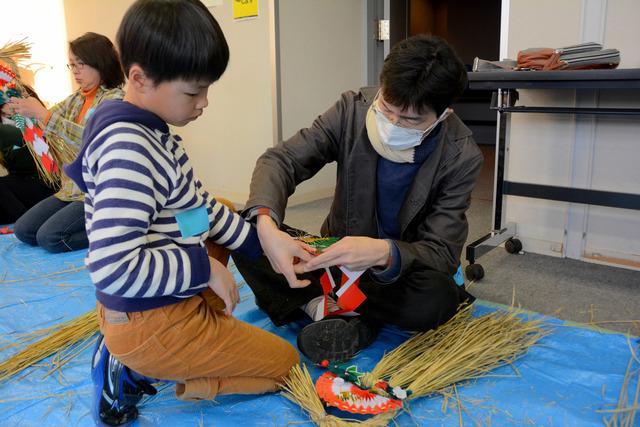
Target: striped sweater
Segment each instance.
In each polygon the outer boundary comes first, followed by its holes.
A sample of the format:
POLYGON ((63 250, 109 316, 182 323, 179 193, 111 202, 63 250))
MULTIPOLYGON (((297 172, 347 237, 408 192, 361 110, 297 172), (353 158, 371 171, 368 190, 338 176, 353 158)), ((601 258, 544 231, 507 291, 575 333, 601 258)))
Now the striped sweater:
POLYGON ((156 115, 123 101, 106 101, 97 108, 85 129, 82 149, 77 159, 64 170, 85 193, 85 217, 89 248, 86 262, 100 302, 108 308, 120 311, 140 311, 175 303, 200 292, 208 286, 210 267, 204 242, 207 238, 256 259, 261 252, 255 228, 209 195, 194 176, 186 153, 178 136, 170 134, 167 124, 156 115))

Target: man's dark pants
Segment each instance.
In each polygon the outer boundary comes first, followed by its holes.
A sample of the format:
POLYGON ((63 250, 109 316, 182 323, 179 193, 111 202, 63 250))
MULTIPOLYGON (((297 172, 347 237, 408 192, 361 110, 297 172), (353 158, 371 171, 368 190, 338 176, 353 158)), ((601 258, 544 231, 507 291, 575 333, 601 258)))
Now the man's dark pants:
MULTIPOLYGON (((456 285, 452 278, 440 272, 424 269, 411 269, 394 283, 382 284, 373 281, 366 271, 361 278, 359 287, 368 298, 355 310, 368 320, 377 324, 393 324, 405 330, 414 331, 424 331, 436 328, 451 318, 457 311, 462 302, 471 302, 475 299, 461 287, 456 285)), ((256 303, 271 319, 275 325, 280 326, 288 323, 300 315, 300 307, 315 297, 322 295, 322 290, 319 279, 325 270, 321 270, 299 276, 311 280, 312 284, 304 288, 290 288, 283 275, 274 272, 268 260, 263 256, 259 261, 252 261, 238 254, 232 254, 235 264, 256 297, 256 303)))

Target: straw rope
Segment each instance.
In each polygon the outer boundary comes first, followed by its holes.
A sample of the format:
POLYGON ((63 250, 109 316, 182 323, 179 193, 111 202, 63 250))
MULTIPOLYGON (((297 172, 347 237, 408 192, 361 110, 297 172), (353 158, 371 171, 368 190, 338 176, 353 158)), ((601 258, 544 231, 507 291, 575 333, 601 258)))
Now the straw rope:
POLYGON ((6 63, 17 76, 18 72, 17 64, 23 61, 31 58, 30 49, 32 44, 27 41, 27 37, 15 42, 11 41, 7 42, 0 50, 0 61, 6 63))
POLYGON ((19 352, 0 363, 0 383, 4 382, 29 367, 33 366, 48 356, 56 355, 52 360, 52 367, 45 377, 56 371, 75 357, 93 342, 93 336, 98 330, 98 324, 96 311, 92 310, 80 316, 61 324, 24 334, 18 342, 5 347, 5 349, 38 339, 19 352))

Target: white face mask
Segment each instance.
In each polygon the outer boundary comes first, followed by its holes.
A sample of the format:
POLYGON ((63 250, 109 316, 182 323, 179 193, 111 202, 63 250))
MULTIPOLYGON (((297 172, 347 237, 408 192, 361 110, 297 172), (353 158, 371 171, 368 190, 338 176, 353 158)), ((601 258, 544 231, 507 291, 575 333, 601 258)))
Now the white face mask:
POLYGON ((405 150, 417 146, 436 128, 438 124, 446 119, 454 110, 448 108, 440 115, 436 121, 425 130, 414 129, 402 127, 392 124, 385 115, 374 108, 376 123, 381 143, 393 150, 405 150))

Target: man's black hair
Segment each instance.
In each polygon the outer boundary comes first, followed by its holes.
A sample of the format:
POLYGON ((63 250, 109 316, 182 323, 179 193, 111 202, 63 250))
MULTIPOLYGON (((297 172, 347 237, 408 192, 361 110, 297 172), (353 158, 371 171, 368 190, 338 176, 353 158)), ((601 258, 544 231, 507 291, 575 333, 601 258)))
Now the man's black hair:
POLYGON ((132 64, 138 64, 156 84, 177 79, 189 80, 196 79, 208 80, 212 82, 218 80, 225 70, 229 59, 229 49, 223 33, 219 25, 208 9, 198 0, 138 0, 127 11, 117 32, 117 42, 124 71, 127 76, 132 64))
POLYGON ((118 55, 112 42, 106 36, 92 32, 88 32, 70 42, 69 45, 70 51, 84 63, 95 69, 99 72, 101 79, 101 83, 109 89, 120 87, 124 82, 124 76, 118 55))
POLYGON ((404 40, 396 44, 385 59, 380 77, 384 100, 395 106, 405 109, 411 107, 419 114, 423 114, 426 108, 431 108, 439 115, 459 97, 466 87, 467 77, 464 65, 450 45, 438 37, 425 35, 417 35, 404 40))

